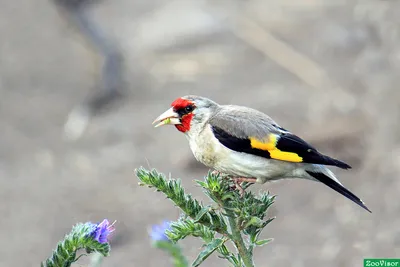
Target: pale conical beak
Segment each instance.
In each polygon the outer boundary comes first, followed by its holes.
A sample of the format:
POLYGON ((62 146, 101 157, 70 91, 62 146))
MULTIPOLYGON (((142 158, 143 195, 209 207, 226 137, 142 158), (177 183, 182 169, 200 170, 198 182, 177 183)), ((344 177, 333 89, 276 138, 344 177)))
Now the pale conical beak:
POLYGON ((176 113, 173 109, 174 108, 171 108, 169 109, 154 120, 152 124, 157 123, 157 122, 159 123, 154 126, 157 127, 164 125, 168 125, 168 124, 172 125, 181 124, 181 122, 179 118, 179 114, 176 113))

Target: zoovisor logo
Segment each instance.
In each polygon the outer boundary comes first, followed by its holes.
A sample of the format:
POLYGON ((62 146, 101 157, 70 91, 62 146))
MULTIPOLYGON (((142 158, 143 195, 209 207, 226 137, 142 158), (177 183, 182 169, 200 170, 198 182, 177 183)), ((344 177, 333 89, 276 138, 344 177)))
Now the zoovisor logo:
POLYGON ((400 259, 364 259, 364 267, 400 267, 400 259))

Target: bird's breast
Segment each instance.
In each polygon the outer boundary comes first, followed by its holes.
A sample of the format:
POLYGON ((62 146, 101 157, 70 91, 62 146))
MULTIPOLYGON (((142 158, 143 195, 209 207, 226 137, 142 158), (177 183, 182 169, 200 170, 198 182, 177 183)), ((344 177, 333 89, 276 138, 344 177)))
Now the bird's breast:
POLYGON ((213 168, 218 161, 218 148, 216 145, 214 140, 212 140, 213 137, 211 132, 205 130, 193 138, 189 138, 190 147, 195 157, 198 161, 211 168, 213 168))

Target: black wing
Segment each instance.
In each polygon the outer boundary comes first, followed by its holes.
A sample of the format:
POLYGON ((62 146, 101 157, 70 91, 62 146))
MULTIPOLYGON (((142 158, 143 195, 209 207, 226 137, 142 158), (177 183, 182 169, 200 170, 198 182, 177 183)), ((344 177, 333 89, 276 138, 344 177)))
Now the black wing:
POLYGON ((331 158, 320 153, 313 147, 299 137, 288 132, 274 133, 270 133, 262 140, 253 137, 239 138, 232 135, 220 128, 212 125, 212 131, 221 144, 230 149, 238 152, 247 153, 266 158, 292 162, 300 162, 336 166, 340 168, 347 169, 352 167, 341 161, 331 158))

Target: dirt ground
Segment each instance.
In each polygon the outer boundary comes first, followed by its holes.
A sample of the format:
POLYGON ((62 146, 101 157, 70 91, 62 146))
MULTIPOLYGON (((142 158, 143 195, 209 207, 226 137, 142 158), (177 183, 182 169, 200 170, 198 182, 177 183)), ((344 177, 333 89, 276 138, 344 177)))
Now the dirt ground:
MULTIPOLYGON (((301 136, 323 152, 347 162, 354 167, 349 171, 334 169, 343 184, 363 199, 373 213, 368 213, 323 185, 307 181, 284 181, 258 186, 255 190, 269 190, 278 197, 270 215, 278 217, 266 230, 262 236, 275 238, 274 242, 255 251, 256 266, 337 266, 361 267, 363 258, 400 258, 400 178, 400 90, 399 1, 357 0, 325 0, 275 1, 271 0, 227 1, 106 0, 90 7, 93 17, 114 38, 123 51, 126 98, 92 119, 86 130, 78 140, 70 141, 63 138, 63 127, 69 112, 87 96, 95 92, 101 62, 59 13, 52 1, 25 1, 3 0, 0 9, 0 120, 0 234, 1 238, 0 266, 36 266, 50 254, 56 243, 77 222, 98 221, 104 218, 118 221, 116 234, 113 239, 111 256, 104 260, 103 266, 171 266, 165 254, 152 248, 147 232, 150 226, 165 219, 175 220, 180 212, 159 193, 139 186, 133 170, 140 166, 155 168, 173 177, 182 178, 184 185, 191 194, 204 199, 193 181, 205 175, 208 170, 194 161, 184 136, 171 127, 153 129, 151 122, 177 97, 188 94, 207 96, 222 104, 228 103, 251 106, 269 114, 283 126, 301 136)), ((200 250, 200 242, 189 238, 182 243, 191 260, 200 250)), ((222 260, 212 256, 203 266, 225 266, 222 260)), ((85 259, 77 266, 86 266, 85 259)))

